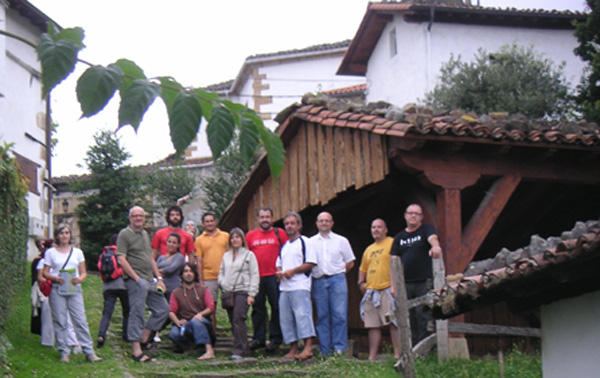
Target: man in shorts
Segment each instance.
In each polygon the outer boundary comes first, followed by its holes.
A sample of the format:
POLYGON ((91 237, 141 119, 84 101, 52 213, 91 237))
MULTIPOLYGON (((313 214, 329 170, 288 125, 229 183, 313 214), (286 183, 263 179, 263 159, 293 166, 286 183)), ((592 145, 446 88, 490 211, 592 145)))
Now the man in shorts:
POLYGON ((381 338, 381 328, 389 325, 391 339, 396 359, 400 359, 398 331, 394 315, 395 304, 391 292, 390 265, 391 255, 390 255, 393 239, 387 236, 387 225, 382 219, 375 219, 371 226, 371 233, 375 243, 368 246, 363 254, 362 260, 359 270, 358 286, 363 295, 360 307, 360 314, 368 330, 369 348, 369 361, 376 361, 381 338))

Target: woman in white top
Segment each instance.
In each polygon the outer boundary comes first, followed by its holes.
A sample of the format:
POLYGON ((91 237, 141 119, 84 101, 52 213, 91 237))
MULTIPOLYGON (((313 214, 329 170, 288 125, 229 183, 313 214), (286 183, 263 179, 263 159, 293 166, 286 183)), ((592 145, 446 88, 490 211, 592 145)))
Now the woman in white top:
POLYGON ((56 246, 47 250, 44 257, 44 265, 43 276, 53 282, 53 287, 49 297, 57 346, 61 354, 61 362, 69 362, 70 349, 67 344, 67 313, 70 315, 75 331, 78 340, 88 361, 93 362, 101 361, 94 351, 85 312, 81 284, 87 276, 83 252, 79 249, 71 246, 71 231, 68 225, 62 224, 55 227, 55 240, 56 246))

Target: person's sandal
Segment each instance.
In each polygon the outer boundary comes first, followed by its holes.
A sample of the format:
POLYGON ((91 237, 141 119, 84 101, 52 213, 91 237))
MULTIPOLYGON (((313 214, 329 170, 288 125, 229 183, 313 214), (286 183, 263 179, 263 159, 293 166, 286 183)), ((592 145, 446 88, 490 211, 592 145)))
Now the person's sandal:
POLYGON ((156 359, 149 356, 143 353, 137 356, 133 355, 132 356, 133 360, 140 363, 156 362, 156 359))
POLYGON ((105 342, 105 338, 101 336, 99 336, 97 340, 97 347, 98 349, 102 348, 105 342))

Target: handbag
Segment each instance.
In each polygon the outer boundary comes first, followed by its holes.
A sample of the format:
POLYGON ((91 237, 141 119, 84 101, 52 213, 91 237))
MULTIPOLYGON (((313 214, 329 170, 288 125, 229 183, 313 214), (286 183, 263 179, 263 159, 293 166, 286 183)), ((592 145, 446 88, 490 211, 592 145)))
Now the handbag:
POLYGON ((221 288, 221 305, 223 309, 233 309, 234 305, 234 296, 235 288, 236 286, 242 271, 244 264, 247 260, 249 258, 246 258, 242 264, 242 266, 239 271, 235 281, 234 284, 232 291, 223 291, 221 288))

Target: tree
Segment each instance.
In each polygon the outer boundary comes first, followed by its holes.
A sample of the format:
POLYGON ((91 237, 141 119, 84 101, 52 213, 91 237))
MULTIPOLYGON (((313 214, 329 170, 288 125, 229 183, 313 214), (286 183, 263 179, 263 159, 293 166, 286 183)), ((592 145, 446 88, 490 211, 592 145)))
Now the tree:
POLYGON ((78 62, 90 66, 78 79, 76 91, 82 112, 82 117, 91 117, 102 110, 118 90, 121 101, 118 114, 118 128, 130 125, 137 131, 145 113, 157 97, 161 98, 167 110, 171 139, 177 154, 182 154, 199 132, 202 119, 207 121, 206 134, 215 161, 232 142, 235 134, 239 134, 240 142, 240 151, 246 161, 250 161, 260 144, 265 149, 272 176, 277 177, 282 170, 285 158, 282 142, 277 135, 265 127, 260 117, 252 110, 244 106, 219 97, 218 93, 208 92, 201 88, 185 87, 170 76, 151 78, 146 77, 143 70, 133 61, 122 59, 106 66, 96 65, 78 59, 78 54, 84 47, 84 30, 78 27, 59 30, 53 23, 47 23, 47 33, 42 34, 39 44, 35 44, 19 36, 0 30, 0 34, 18 40, 35 48, 42 67, 42 97, 47 96, 51 91, 55 87, 73 72, 78 62))
POLYGON ((198 191, 199 186, 195 176, 184 164, 183 160, 176 160, 167 165, 158 166, 154 168, 145 176, 144 180, 147 186, 148 191, 152 194, 154 201, 158 204, 159 212, 177 203, 177 200, 187 195, 193 195, 198 191))
POLYGON ((578 92, 576 100, 585 119, 600 124, 600 0, 587 0, 587 5, 591 11, 586 21, 575 24, 575 34, 579 42, 579 46, 574 50, 575 54, 581 57, 583 61, 588 62, 588 66, 578 87, 578 92))
POLYGON ((72 191, 85 195, 82 202, 76 209, 79 221, 82 248, 85 253, 88 267, 94 269, 99 255, 105 245, 109 244, 112 236, 127 225, 127 215, 130 208, 137 204, 141 204, 144 194, 142 188, 143 183, 139 171, 125 164, 131 155, 120 146, 120 140, 108 131, 102 131, 94 135, 95 144, 88 150, 85 162, 90 172, 89 179, 85 179, 73 185, 72 191))
POLYGON ((240 151, 240 146, 237 138, 225 151, 221 156, 214 164, 213 176, 203 177, 200 181, 200 188, 204 192, 205 196, 204 206, 206 210, 214 212, 219 220, 246 179, 248 175, 251 162, 247 161, 240 151))
POLYGON ((531 118, 540 118, 544 117, 557 118, 564 116, 572 110, 573 103, 563 71, 564 63, 557 67, 549 60, 535 53, 532 47, 526 49, 513 44, 509 46, 504 46, 497 52, 490 54, 480 48, 473 62, 468 63, 452 56, 448 62, 442 65, 439 83, 434 90, 426 95, 426 103, 438 110, 461 109, 482 114, 497 112, 521 113, 531 118))

